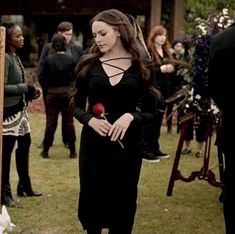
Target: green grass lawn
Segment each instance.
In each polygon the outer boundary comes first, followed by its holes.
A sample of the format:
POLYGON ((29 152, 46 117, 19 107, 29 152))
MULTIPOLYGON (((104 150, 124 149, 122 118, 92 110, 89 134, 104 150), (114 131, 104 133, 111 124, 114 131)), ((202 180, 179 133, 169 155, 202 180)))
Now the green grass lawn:
MULTIPOLYGON (((224 223, 222 209, 222 204, 217 200, 222 190, 213 186, 206 181, 197 179, 189 183, 178 180, 175 183, 172 196, 166 195, 179 136, 174 128, 171 135, 167 134, 165 127, 163 127, 160 141, 161 145, 161 149, 171 155, 170 159, 164 159, 157 163, 153 163, 143 162, 142 170, 139 185, 138 205, 133 234, 203 234, 207 233, 220 234, 224 234, 224 223)), ((78 159, 69 159, 69 150, 63 147, 61 136, 61 127, 59 122, 53 146, 50 151, 50 159, 44 159, 39 156, 41 150, 36 147, 41 143, 44 132, 45 118, 44 114, 36 113, 30 113, 32 143, 31 147, 30 164, 30 171, 33 188, 43 193, 42 197, 26 197, 20 198, 16 196, 16 187, 18 179, 15 167, 14 157, 12 157, 12 165, 11 176, 13 195, 17 202, 23 205, 23 209, 15 208, 7 208, 12 220, 16 227, 13 233, 36 234, 84 234, 82 228, 77 218, 77 201, 79 189, 78 170, 78 159)), ((181 156, 179 169, 184 176, 188 177, 192 171, 200 170, 202 166, 202 159, 197 159, 193 153, 189 156, 181 156)), ((210 163, 210 168, 216 175, 216 179, 219 180, 218 165, 215 146, 213 144, 210 163)), ((80 125, 75 121, 77 133, 77 145, 79 148, 79 143, 80 125)))

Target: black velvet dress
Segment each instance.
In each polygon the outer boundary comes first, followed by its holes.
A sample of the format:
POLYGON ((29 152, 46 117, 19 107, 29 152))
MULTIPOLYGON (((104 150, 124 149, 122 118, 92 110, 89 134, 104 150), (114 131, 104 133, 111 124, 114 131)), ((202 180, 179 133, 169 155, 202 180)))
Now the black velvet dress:
POLYGON ((102 66, 102 62, 99 60, 94 64, 85 78, 78 83, 78 92, 76 98, 76 106, 74 110, 75 117, 83 126, 81 137, 79 157, 80 192, 78 208, 78 216, 85 230, 92 227, 111 228, 119 228, 122 233, 131 233, 136 210, 137 188, 141 167, 142 160, 141 155, 141 137, 143 124, 147 123, 153 119, 154 107, 154 102, 155 98, 147 91, 140 73, 138 65, 133 63, 127 70, 123 72, 123 76, 118 84, 112 86, 109 79, 102 66), (91 128, 88 124, 89 120, 96 115, 92 111, 92 107, 97 103, 102 103, 105 107, 105 115, 109 122, 112 123, 126 112, 131 113, 134 117, 122 141, 124 148, 122 148, 118 142, 111 142, 109 137, 102 137, 91 128), (86 101, 88 101, 88 107, 86 107, 86 101))

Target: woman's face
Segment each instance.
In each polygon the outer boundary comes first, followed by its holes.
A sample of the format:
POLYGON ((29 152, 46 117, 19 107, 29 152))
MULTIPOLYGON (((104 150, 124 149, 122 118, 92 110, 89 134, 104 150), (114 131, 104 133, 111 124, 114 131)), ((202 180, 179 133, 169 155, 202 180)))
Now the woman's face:
POLYGON ((159 46, 161 46, 165 44, 167 36, 166 37, 166 33, 164 33, 160 35, 157 35, 154 39, 155 44, 159 46))
POLYGON ((10 47, 14 49, 22 48, 24 44, 24 37, 23 37, 21 28, 19 26, 15 26, 12 30, 11 36, 10 39, 10 47))
POLYGON ((105 53, 111 51, 117 44, 117 40, 120 34, 117 30, 116 30, 110 25, 102 21, 94 21, 92 25, 92 33, 95 41, 98 47, 102 53, 105 53))
POLYGON ((184 47, 182 43, 181 42, 177 42, 179 43, 176 43, 173 49, 174 49, 177 54, 183 54, 184 50, 184 47))

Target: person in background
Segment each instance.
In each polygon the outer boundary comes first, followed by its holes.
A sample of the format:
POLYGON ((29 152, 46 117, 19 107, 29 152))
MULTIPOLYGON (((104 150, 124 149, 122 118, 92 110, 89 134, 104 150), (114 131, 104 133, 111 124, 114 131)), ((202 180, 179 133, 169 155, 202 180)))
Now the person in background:
MULTIPOLYGON (((72 56, 77 63, 83 52, 82 48, 73 42, 72 37, 73 39, 73 25, 72 23, 67 21, 63 21, 58 25, 57 29, 57 33, 63 35, 66 39, 67 46, 66 53, 72 56)), ((45 44, 42 50, 39 61, 38 80, 41 85, 41 83, 42 78, 41 73, 43 65, 45 58, 50 54, 55 52, 52 48, 52 44, 50 43, 46 43, 48 44, 45 44)), ((65 146, 65 147, 69 148, 69 143, 68 145, 69 137, 66 133, 66 124, 64 119, 62 115, 62 139, 65 146)), ((44 100, 46 116, 47 114, 47 107, 45 102, 45 98, 47 94, 46 91, 42 87, 44 100)), ((43 148, 43 141, 39 146, 39 148, 43 148)))
MULTIPOLYGON (((182 77, 182 86, 188 85, 192 86, 193 77, 194 71, 194 62, 192 46, 189 42, 182 40, 175 40, 172 45, 174 50, 173 56, 177 59, 181 60, 190 64, 191 68, 186 71, 188 72, 183 71, 184 75, 182 77), (182 48, 184 48, 182 54, 182 48), (184 77, 185 75, 186 73, 186 77, 184 77)), ((185 147, 182 152, 182 155, 190 155, 192 151, 191 146, 191 141, 193 140, 194 136, 194 118, 191 118, 188 123, 188 127, 185 134, 185 139, 184 143, 185 147)), ((180 120, 185 114, 183 108, 179 107, 178 111, 177 120, 177 132, 180 132, 181 127, 180 120)), ((198 142, 197 149, 202 151, 202 145, 198 142)), ((181 76, 181 73, 178 75, 181 76)))
POLYGON ((174 58, 178 59, 182 59, 184 55, 185 52, 184 43, 182 40, 174 40, 172 44, 173 54, 174 58))
MULTIPOLYGON (((183 61, 184 59, 184 51, 185 53, 184 45, 183 41, 179 40, 174 40, 172 44, 173 53, 172 54, 176 61, 183 61)), ((167 110, 166 114, 167 118, 167 131, 170 135, 172 133, 173 117, 173 109, 175 104, 177 104, 177 100, 175 101, 169 102, 167 105, 167 110)), ((175 92, 176 92, 181 89, 181 88, 183 84, 183 78, 181 75, 177 75, 177 70, 181 68, 180 67, 176 65, 175 68, 176 72, 176 76, 174 80, 174 82, 175 92)), ((177 132, 179 132, 179 125, 177 120, 177 132)), ((178 118, 178 113, 177 116, 178 118)))
POLYGON ((74 59, 70 54, 66 53, 67 45, 66 40, 64 36, 60 34, 56 34, 52 39, 52 49, 54 49, 56 53, 49 54, 45 59, 43 65, 41 69, 40 82, 42 87, 46 94, 45 99, 45 103, 47 108, 46 123, 46 128, 43 142, 43 150, 40 155, 44 158, 49 158, 49 150, 52 144, 57 126, 58 118, 59 113, 61 112, 64 122, 64 132, 67 136, 67 140, 70 151, 70 158, 75 158, 76 156, 75 143, 76 137, 74 124, 73 119, 73 114, 69 104, 69 91, 74 81, 74 70, 76 65, 76 61, 74 59))
POLYGON ((11 23, 3 23, 2 25, 6 30, 5 62, 4 87, 4 98, 3 121, 3 126, 2 133, 3 137, 2 154, 2 172, 1 195, 1 203, 9 207, 16 207, 17 205, 12 195, 10 180, 11 156, 16 143, 17 141, 17 146, 15 151, 16 163, 16 167, 19 178, 19 181, 17 187, 17 195, 21 197, 25 195, 30 196, 40 196, 43 194, 33 190, 31 184, 29 173, 29 154, 31 142, 29 118, 27 112, 27 102, 39 97, 41 93, 41 89, 32 85, 25 83, 25 75, 24 68, 19 57, 16 54, 17 50, 23 47, 24 43, 24 38, 22 34, 22 29, 17 24, 11 23))
MULTIPOLYGON (((172 86, 175 76, 174 72, 175 70, 174 66, 172 62, 174 60, 170 48, 170 46, 167 35, 167 30, 162 26, 155 26, 151 31, 147 41, 147 45, 151 56, 155 66, 155 71, 157 79, 155 81, 157 89, 160 91, 163 97, 164 101, 174 93, 172 86)), ((167 153, 163 153, 160 149, 159 139, 160 137, 161 129, 164 113, 167 107, 165 102, 161 111, 156 109, 156 119, 151 123, 145 126, 144 130, 143 139, 144 144, 143 157, 146 160, 150 162, 158 162, 162 159, 171 157, 167 153)))
MULTIPOLYGON (((140 46, 142 46, 145 52, 145 59, 150 63, 152 63, 152 59, 145 42, 141 28, 137 21, 132 15, 128 14, 126 14, 126 15, 134 28, 135 34, 135 36, 140 44, 140 46)), ((149 159, 148 152, 147 154, 146 148, 150 145, 154 145, 152 135, 149 135, 147 130, 149 126, 152 126, 148 123, 146 127, 143 128, 143 138, 142 142, 143 146, 143 159, 146 159, 146 154, 148 157, 148 161, 154 162, 158 162, 161 160, 157 157, 152 156, 149 161, 149 159)), ((156 102, 156 109, 157 113, 161 108, 163 103, 163 99, 161 94, 161 99, 160 97, 157 104, 156 102)), ((155 80, 154 84, 157 88, 156 82, 155 80)))
POLYGON ((188 127, 186 132, 184 144, 185 146, 183 150, 182 151, 182 155, 186 155, 187 156, 191 154, 192 152, 192 141, 194 138, 194 133, 195 131, 196 139, 196 150, 195 157, 200 158, 204 157, 203 156, 203 151, 204 143, 206 140, 205 130, 208 125, 207 119, 203 120, 204 119, 200 118, 200 122, 195 126, 195 119, 196 117, 197 120, 197 116, 194 118, 193 118, 189 120, 188 127))
POLYGON ((234 105, 234 87, 231 83, 231 78, 235 77, 234 73, 235 63, 235 23, 221 32, 217 33, 212 39, 212 43, 210 48, 209 65, 208 71, 209 91, 214 101, 222 112, 222 120, 220 134, 221 145, 225 160, 225 168, 223 194, 223 203, 225 224, 226 234, 231 234, 235 233, 235 189, 235 168, 234 145, 234 138, 231 134, 235 132, 234 117, 232 113, 232 109, 234 105))
POLYGON ((154 74, 145 63, 145 52, 135 36, 134 29, 125 14, 115 9, 111 9, 100 12, 91 21, 91 28, 94 41, 90 51, 82 57, 76 69, 77 76, 72 95, 72 104, 74 108, 74 116, 83 126, 81 136, 79 156, 79 167, 80 189, 78 208, 78 217, 88 234, 101 234, 103 228, 109 229, 109 234, 131 234, 135 218, 139 179, 142 161, 142 131, 144 124, 153 120, 155 112, 155 104, 160 94, 153 86, 154 74))
MULTIPOLYGON (((182 40, 175 40, 172 44, 172 48, 174 49, 173 56, 177 61, 182 61, 182 65, 180 62, 176 67, 176 74, 178 82, 181 86, 179 90, 186 86, 192 87, 193 76, 194 72, 194 67, 193 62, 194 60, 192 51, 189 42, 182 40), (188 66, 185 66, 186 63, 188 63, 188 66)), ((191 152, 191 141, 193 140, 194 128, 194 122, 193 118, 189 120, 189 122, 188 127, 186 131, 185 138, 185 147, 183 151, 182 152, 183 155, 189 155, 191 152)), ((177 110, 177 133, 179 133, 181 129, 181 118, 183 118, 185 114, 185 107, 179 106, 177 110)), ((202 150, 201 146, 200 144, 197 148, 202 150)))
POLYGON ((209 94, 208 87, 208 67, 209 47, 210 39, 208 39, 208 43, 206 46, 202 43, 197 42, 193 48, 185 49, 185 52, 189 52, 188 56, 184 58, 190 59, 191 57, 190 52, 194 51, 193 52, 192 57, 192 68, 193 66, 192 78, 193 98, 195 101, 197 98, 200 100, 198 105, 200 105, 201 110, 194 110, 194 116, 190 121, 189 119, 188 127, 185 138, 185 147, 181 154, 186 155, 190 155, 192 151, 192 141, 195 135, 196 144, 196 148, 195 157, 199 158, 203 158, 203 148, 208 137, 208 129, 210 118, 207 114, 207 109, 210 108, 211 98, 209 94))

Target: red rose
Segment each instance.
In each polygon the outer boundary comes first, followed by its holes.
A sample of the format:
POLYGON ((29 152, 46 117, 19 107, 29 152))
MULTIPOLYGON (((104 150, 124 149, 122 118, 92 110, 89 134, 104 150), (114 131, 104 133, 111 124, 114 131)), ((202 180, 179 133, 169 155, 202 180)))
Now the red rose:
POLYGON ((102 103, 98 103, 94 105, 92 109, 93 113, 97 115, 98 116, 102 116, 103 117, 105 112, 105 108, 103 104, 102 103))
MULTIPOLYGON (((92 111, 92 112, 98 116, 99 116, 105 119, 106 121, 107 119, 105 116, 105 108, 103 104, 101 103, 97 103, 93 106, 92 111)), ((117 140, 121 147, 124 148, 124 146, 120 140, 119 139, 117 140)))

